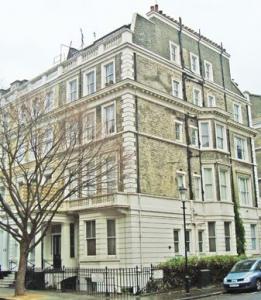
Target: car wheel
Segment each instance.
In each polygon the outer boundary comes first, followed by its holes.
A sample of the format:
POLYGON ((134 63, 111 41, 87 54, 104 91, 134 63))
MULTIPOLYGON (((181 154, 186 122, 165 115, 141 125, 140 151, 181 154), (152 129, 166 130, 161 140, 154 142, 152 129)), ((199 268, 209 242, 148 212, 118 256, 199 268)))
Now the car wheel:
POLYGON ((257 279, 256 282, 256 289, 257 291, 261 291, 261 279, 257 279))

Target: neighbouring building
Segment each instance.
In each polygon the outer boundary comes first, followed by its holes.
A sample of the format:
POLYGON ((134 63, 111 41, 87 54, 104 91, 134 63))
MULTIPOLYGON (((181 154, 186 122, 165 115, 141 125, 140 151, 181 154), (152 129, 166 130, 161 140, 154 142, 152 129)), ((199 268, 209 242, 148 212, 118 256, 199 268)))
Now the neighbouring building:
MULTIPOLYGON (((124 151, 135 153, 118 173, 113 187, 108 185, 106 193, 100 194, 95 189, 87 202, 85 198, 68 200, 62 207, 56 217, 42 244, 38 245, 29 258, 39 268, 43 262, 46 267, 52 264, 54 255, 60 255, 65 267, 119 267, 156 264, 178 255, 183 255, 185 243, 190 255, 236 254, 234 202, 238 203, 246 234, 246 250, 248 255, 260 254, 260 203, 256 172, 254 141, 256 132, 251 123, 249 98, 245 96, 231 78, 230 69, 230 56, 223 47, 182 24, 182 19, 178 21, 166 15, 155 4, 145 17, 135 13, 130 25, 125 25, 97 40, 91 45, 81 50, 70 51, 67 59, 31 80, 14 82, 8 90, 0 90, 0 100, 2 104, 17 100, 25 95, 30 99, 43 93, 50 104, 50 115, 63 106, 84 108, 88 111, 85 120, 94 131, 99 125, 104 127, 105 138, 121 138, 124 151), (184 238, 182 211, 179 190, 181 186, 187 187, 186 202, 187 230, 184 238)), ((0 230, 0 264, 7 269, 10 263, 17 260, 17 245, 8 235, 0 230)), ((4 213, 1 218, 6 221, 4 213)), ((96 138, 94 133, 90 138, 96 138)))

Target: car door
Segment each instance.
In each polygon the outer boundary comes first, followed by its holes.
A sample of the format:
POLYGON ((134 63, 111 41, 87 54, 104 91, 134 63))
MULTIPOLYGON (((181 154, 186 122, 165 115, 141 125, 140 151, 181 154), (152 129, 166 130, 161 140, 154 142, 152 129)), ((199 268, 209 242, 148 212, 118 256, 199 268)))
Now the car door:
POLYGON ((261 279, 261 260, 259 260, 255 268, 255 272, 258 274, 255 276, 261 279))

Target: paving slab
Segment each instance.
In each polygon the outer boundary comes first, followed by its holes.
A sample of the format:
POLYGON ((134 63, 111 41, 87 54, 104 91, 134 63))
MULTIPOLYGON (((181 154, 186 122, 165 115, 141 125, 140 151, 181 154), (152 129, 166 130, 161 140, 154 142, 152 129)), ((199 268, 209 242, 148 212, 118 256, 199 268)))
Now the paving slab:
MULTIPOLYGON (((8 288, 0 288, 0 300, 4 299, 5 300, 98 300, 107 298, 103 295, 90 295, 76 292, 72 293, 66 292, 64 293, 60 291, 26 291, 26 295, 22 296, 14 297, 14 289, 8 288)), ((113 295, 110 297, 111 299, 122 300, 169 300, 177 299, 182 300, 187 300, 198 299, 208 297, 214 295, 222 294, 224 290, 220 287, 213 286, 208 288, 198 289, 193 288, 189 294, 187 294, 182 290, 163 293, 144 295, 139 296, 127 295, 113 295)))

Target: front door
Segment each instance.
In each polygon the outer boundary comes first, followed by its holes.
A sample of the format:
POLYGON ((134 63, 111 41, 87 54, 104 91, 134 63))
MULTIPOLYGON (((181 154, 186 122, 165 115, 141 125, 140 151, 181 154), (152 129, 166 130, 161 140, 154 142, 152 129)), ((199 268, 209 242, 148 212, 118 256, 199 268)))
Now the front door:
POLYGON ((60 234, 56 234, 52 236, 53 240, 53 266, 56 270, 57 269, 61 268, 61 236, 60 234))

